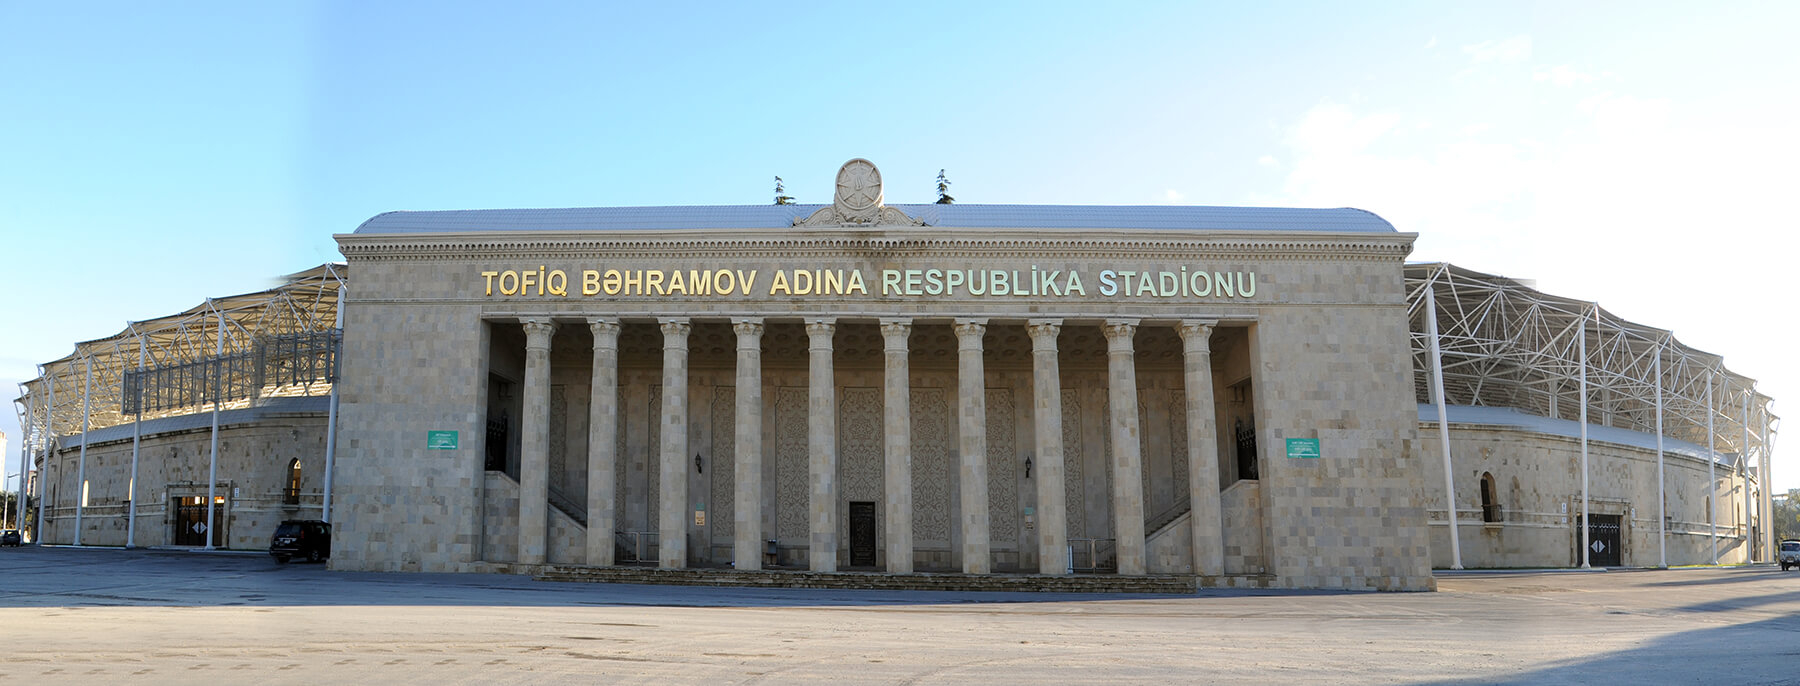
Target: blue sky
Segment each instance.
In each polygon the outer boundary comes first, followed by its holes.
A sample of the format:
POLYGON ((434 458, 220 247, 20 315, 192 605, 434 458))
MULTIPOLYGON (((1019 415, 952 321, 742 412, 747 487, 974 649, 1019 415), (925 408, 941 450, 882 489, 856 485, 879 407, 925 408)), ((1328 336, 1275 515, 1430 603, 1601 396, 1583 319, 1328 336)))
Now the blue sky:
MULTIPOLYGON (((837 165, 859 155, 881 165, 890 202, 929 202, 937 169, 947 169, 960 202, 1361 206, 1420 236, 1413 257, 1537 280, 1545 291, 1586 299, 1716 354, 1778 400, 1800 394, 1800 367, 1787 347, 1795 301, 1792 197, 1800 182, 1800 58, 1789 44, 1800 3, 1582 5, 1575 3, 992 3, 813 4, 513 3, 34 3, 0 0, 0 229, 7 261, 0 304, 0 389, 35 375, 34 366, 140 320, 268 285, 272 277, 340 259, 331 237, 382 211, 401 209, 768 203, 775 174, 801 202, 827 202, 837 165)), ((1800 488, 1800 468, 1777 447, 1776 486, 1800 488)), ((16 438, 16 416, 3 412, 0 430, 16 438)), ((17 440, 5 458, 17 472, 17 440)))

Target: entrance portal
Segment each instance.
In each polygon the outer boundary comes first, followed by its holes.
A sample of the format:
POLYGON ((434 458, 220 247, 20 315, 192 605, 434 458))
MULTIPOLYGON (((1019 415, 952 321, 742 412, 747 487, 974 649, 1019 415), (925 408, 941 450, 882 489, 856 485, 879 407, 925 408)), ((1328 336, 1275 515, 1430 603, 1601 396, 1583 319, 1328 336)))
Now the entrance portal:
MULTIPOLYGON (((172 545, 203 546, 207 544, 207 510, 204 496, 174 498, 175 516, 173 522, 172 545)), ((212 542, 213 547, 223 547, 224 518, 221 504, 216 502, 212 508, 213 515, 212 542)))
POLYGON ((1588 561, 1591 566, 1618 566, 1622 564, 1621 528, 1621 515, 1607 515, 1593 514, 1589 527, 1589 544, 1588 561))
POLYGON ((873 501, 850 501, 849 506, 849 539, 850 555, 849 566, 854 567, 874 567, 876 563, 876 507, 873 501))

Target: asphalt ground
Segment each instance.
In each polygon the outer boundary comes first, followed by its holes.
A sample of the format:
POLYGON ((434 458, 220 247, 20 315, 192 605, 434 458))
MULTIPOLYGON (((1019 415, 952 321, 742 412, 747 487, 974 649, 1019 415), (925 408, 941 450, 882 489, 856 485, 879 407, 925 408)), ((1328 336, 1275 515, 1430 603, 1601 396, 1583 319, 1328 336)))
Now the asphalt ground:
POLYGON ((1337 684, 1588 683, 1800 684, 1800 573, 1766 567, 1587 572, 1461 573, 1440 576, 1438 593, 1356 593, 1223 590, 1180 596, 838 591, 557 583, 512 576, 332 572, 317 564, 278 564, 264 555, 135 550, 8 548, 0 557, 0 681, 32 683, 545 683, 870 684, 1311 683, 1337 684))

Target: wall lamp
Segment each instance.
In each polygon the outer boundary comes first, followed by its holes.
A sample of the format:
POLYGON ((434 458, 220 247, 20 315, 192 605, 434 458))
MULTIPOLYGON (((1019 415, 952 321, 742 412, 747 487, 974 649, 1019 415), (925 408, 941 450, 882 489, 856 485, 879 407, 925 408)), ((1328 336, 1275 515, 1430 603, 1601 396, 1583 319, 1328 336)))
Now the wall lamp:
POLYGON ((697 453, 694 458, 694 465, 696 469, 696 473, 703 473, 703 459, 701 455, 697 453))
POLYGON ((1023 462, 1024 474, 1027 479, 1031 478, 1031 472, 1033 464, 1031 457, 1028 453, 1023 462))

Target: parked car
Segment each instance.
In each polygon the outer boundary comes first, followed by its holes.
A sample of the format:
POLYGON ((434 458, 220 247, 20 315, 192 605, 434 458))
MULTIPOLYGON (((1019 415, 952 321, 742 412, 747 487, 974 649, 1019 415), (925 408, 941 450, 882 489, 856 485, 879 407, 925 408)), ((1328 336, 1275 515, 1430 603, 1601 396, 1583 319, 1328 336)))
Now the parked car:
POLYGON ((9 546, 22 546, 22 540, 21 531, 14 529, 8 529, 0 532, 0 547, 9 546))
POLYGON ((317 562, 329 558, 331 543, 331 525, 322 521, 312 520, 286 520, 279 525, 273 537, 269 551, 272 557, 279 563, 285 563, 294 557, 303 557, 309 561, 317 562))
POLYGON ((1791 568, 1800 567, 1800 540, 1785 540, 1779 543, 1779 562, 1782 570, 1786 571, 1791 568))

